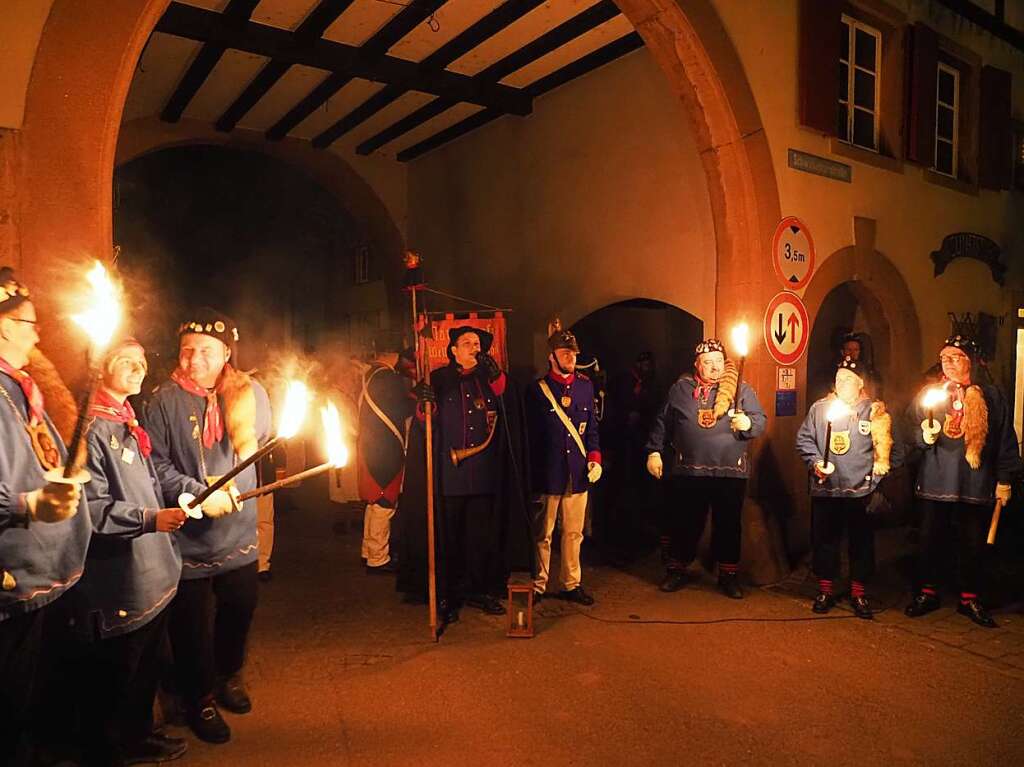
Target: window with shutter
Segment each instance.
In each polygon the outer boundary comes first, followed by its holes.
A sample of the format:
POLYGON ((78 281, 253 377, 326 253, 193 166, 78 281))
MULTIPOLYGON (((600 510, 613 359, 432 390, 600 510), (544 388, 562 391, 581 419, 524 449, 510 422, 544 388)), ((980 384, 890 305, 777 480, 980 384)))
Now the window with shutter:
POLYGON ((839 102, 837 126, 837 136, 844 142, 873 151, 879 151, 879 95, 880 89, 882 36, 878 30, 844 13, 840 22, 839 83, 839 102))
POLYGON ((958 177, 959 159, 960 88, 960 74, 958 70, 940 61, 937 65, 936 88, 935 136, 935 149, 933 169, 937 172, 954 178, 958 177))
POLYGON ((981 73, 980 83, 981 91, 980 101, 979 184, 983 187, 997 190, 1010 189, 1013 167, 1011 110, 1012 78, 1010 73, 990 66, 983 66, 981 73))

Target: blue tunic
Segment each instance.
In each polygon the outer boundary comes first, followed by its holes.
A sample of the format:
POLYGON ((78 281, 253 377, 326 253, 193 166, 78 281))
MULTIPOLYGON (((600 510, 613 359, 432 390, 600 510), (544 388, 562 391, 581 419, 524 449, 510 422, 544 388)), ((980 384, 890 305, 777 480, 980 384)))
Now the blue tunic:
MULTIPOLYGON (((14 588, 0 588, 0 623, 12 616, 38 609, 55 600, 78 581, 82 574, 91 531, 84 493, 76 514, 68 520, 55 523, 31 522, 26 530, 21 525, 25 519, 24 493, 45 486, 44 471, 35 454, 24 425, 28 418, 28 405, 20 385, 5 373, 0 372, 0 386, 6 396, 0 398, 0 578, 14 588)), ((46 421, 63 462, 67 454, 63 441, 47 415, 46 421)))
MULTIPOLYGON (((962 436, 955 439, 949 437, 941 430, 934 446, 925 445, 920 424, 928 416, 919 396, 908 410, 909 427, 914 435, 914 443, 922 452, 915 487, 917 497, 946 502, 962 502, 978 505, 994 504, 996 482, 1011 483, 1022 466, 1012 419, 1012 410, 999 390, 995 386, 981 385, 988 410, 988 429, 985 445, 982 451, 980 468, 972 469, 965 459, 965 442, 962 436)), ((933 414, 937 421, 942 421, 944 413, 937 411, 933 414)))
POLYGON ((600 449, 598 423, 594 410, 594 391, 592 382, 583 375, 575 374, 567 385, 550 374, 533 382, 527 391, 526 408, 531 460, 533 492, 550 495, 578 493, 588 490, 587 465, 588 459, 600 462, 600 449), (588 455, 584 456, 561 420, 540 388, 540 381, 546 381, 556 401, 560 404, 582 440, 588 455), (561 404, 562 397, 569 397, 570 403, 567 407, 561 404))
POLYGON ((747 455, 748 441, 762 434, 766 427, 766 417, 752 388, 742 381, 739 399, 740 407, 751 420, 751 429, 746 432, 731 432, 729 416, 724 415, 709 429, 697 425, 698 409, 712 409, 718 385, 712 387, 706 403, 698 403, 694 396, 697 381, 691 376, 681 376, 670 389, 666 401, 655 417, 646 447, 647 453, 670 451, 671 474, 689 476, 747 478, 749 470, 747 455))
POLYGON ((77 590, 85 612, 84 631, 106 637, 127 633, 140 628, 156 617, 175 595, 181 574, 181 557, 174 534, 156 532, 156 512, 165 505, 151 458, 144 458, 131 431, 125 424, 95 417, 88 440, 88 469, 92 477, 85 489, 94 532, 89 546, 85 572, 77 590))
MULTIPOLYGON (((181 493, 187 492, 197 496, 207 488, 205 477, 225 474, 238 462, 226 430, 221 440, 208 449, 202 445, 206 403, 204 398, 189 393, 171 380, 158 387, 146 410, 146 427, 153 444, 152 458, 164 497, 174 504, 181 493)), ((216 519, 188 519, 179 534, 178 541, 182 557, 182 580, 208 577, 239 568, 257 560, 256 499, 244 501, 241 511, 216 519)), ((253 379, 252 384, 256 399, 256 435, 262 445, 270 433, 271 419, 269 399, 263 387, 253 379)), ((239 491, 244 493, 257 487, 256 466, 249 466, 233 480, 239 491)))
MULTIPOLYGON (((814 465, 824 459, 825 442, 828 422, 826 416, 829 407, 835 398, 827 397, 814 402, 797 434, 795 444, 798 453, 812 473, 810 480, 810 494, 815 497, 861 497, 869 494, 875 489, 882 478, 874 474, 874 447, 871 435, 870 413, 872 405, 870 398, 862 398, 853 407, 853 411, 848 418, 839 418, 833 425, 833 442, 838 433, 848 433, 849 450, 841 455, 830 451, 829 462, 835 466, 835 471, 821 483, 813 473, 814 465)), ((889 461, 892 469, 902 464, 902 445, 894 439, 889 461)))
POLYGON ((504 414, 499 407, 499 398, 479 366, 464 374, 453 364, 434 371, 430 379, 437 398, 437 415, 435 421, 440 450, 441 478, 441 492, 447 496, 496 495, 503 469, 500 445, 502 439, 504 414), (488 411, 498 417, 498 424, 490 445, 481 452, 462 460, 456 467, 450 458, 451 450, 478 446, 485 442, 489 432, 488 411))

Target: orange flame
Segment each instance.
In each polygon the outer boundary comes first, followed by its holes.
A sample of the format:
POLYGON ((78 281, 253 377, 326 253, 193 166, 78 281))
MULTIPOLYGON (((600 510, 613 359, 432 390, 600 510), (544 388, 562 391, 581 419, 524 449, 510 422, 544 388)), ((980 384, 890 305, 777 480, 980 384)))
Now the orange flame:
POLYGON ((930 387, 925 392, 922 399, 922 405, 926 408, 931 409, 945 402, 948 397, 948 393, 944 387, 930 387))
POLYGON ((826 417, 830 422, 834 422, 842 417, 847 416, 851 413, 851 409, 848 405, 838 398, 836 398, 831 403, 826 413, 826 417))
POLYGON ((121 321, 121 306, 118 288, 111 279, 101 262, 97 261, 87 275, 87 279, 91 286, 91 292, 86 309, 79 313, 71 315, 71 319, 83 329, 89 337, 94 353, 103 349, 108 345, 121 321))
POLYGON ((733 327, 731 334, 732 344, 737 355, 741 357, 747 357, 749 350, 749 345, 748 341, 749 331, 748 327, 746 323, 741 323, 733 327))
POLYGON ((277 432, 278 437, 288 439, 294 436, 299 430, 304 422, 310 397, 307 387, 303 382, 296 380, 289 380, 287 387, 283 409, 277 432))
POLYGON ((335 468, 341 468, 348 463, 349 453, 342 437, 342 430, 339 412, 333 402, 328 401, 326 406, 320 408, 325 437, 325 443, 328 460, 335 468))

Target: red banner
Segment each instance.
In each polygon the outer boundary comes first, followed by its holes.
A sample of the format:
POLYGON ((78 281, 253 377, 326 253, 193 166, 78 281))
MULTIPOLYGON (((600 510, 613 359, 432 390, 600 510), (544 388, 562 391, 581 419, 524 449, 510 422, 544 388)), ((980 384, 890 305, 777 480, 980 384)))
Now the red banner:
POLYGON ((504 371, 508 369, 508 359, 506 337, 506 319, 501 311, 489 316, 480 316, 477 312, 457 317, 453 314, 447 314, 442 318, 427 318, 421 315, 420 320, 421 327, 429 327, 429 336, 420 336, 420 361, 429 372, 449 364, 448 350, 449 346, 449 330, 461 326, 472 326, 492 334, 494 338, 490 353, 504 371))

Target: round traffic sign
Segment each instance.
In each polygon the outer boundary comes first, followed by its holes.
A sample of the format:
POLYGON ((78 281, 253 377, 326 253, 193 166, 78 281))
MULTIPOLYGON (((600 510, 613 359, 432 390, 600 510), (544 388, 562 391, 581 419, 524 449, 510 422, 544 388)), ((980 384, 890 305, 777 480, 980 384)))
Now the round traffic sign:
POLYGON ((783 219, 777 226, 772 242, 772 259, 775 272, 787 290, 799 290, 805 287, 813 275, 815 263, 815 254, 814 245, 809 230, 797 217, 790 216, 783 219))
POLYGON ((809 337, 810 325, 806 307, 798 296, 789 292, 781 292, 772 298, 768 306, 764 320, 764 335, 766 344, 773 358, 781 365, 791 365, 800 359, 806 349, 809 337))

